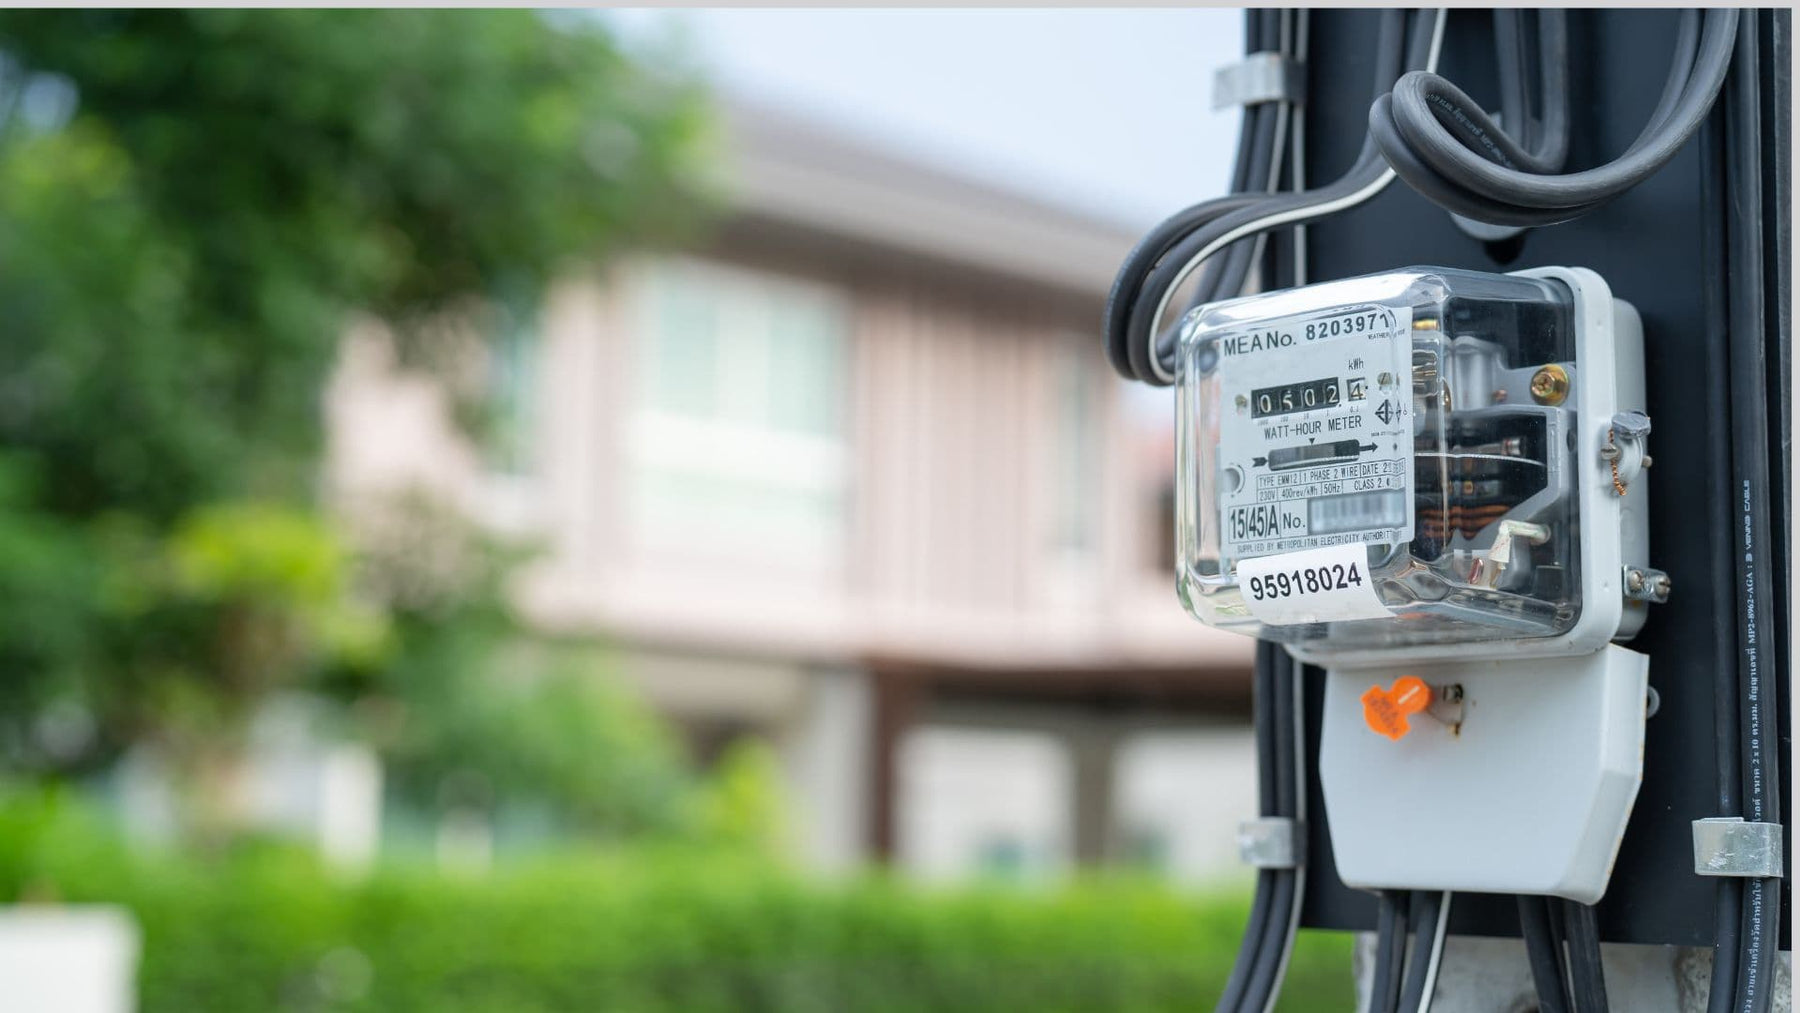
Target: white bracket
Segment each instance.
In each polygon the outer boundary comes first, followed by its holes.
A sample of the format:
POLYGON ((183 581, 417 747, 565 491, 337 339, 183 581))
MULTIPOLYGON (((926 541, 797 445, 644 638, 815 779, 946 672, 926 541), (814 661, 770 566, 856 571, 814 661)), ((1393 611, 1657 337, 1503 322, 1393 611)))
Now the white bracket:
POLYGON ((1783 829, 1780 823, 1747 822, 1741 817, 1716 817, 1696 820, 1692 823, 1696 875, 1721 877, 1778 878, 1783 876, 1783 829))
POLYGON ((1300 866, 1300 855, 1303 847, 1300 824, 1291 818, 1281 817, 1265 817, 1240 823, 1237 837, 1240 859, 1244 864, 1260 869, 1292 869, 1300 866))
POLYGON ((1304 86, 1302 65, 1278 52, 1260 52, 1247 56, 1244 60, 1218 69, 1214 75, 1212 107, 1217 110, 1276 101, 1298 102, 1302 99, 1304 86))

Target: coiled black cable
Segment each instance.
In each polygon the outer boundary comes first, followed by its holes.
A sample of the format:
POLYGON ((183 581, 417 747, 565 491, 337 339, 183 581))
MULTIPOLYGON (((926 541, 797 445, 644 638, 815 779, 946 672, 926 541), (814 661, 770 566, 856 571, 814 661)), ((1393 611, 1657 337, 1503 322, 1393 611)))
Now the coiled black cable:
MULTIPOLYGON (((1340 180, 1313 190, 1275 195, 1238 193, 1187 208, 1159 224, 1136 245, 1121 266, 1109 296, 1104 323, 1108 361, 1124 377, 1164 386, 1173 380, 1173 332, 1156 331, 1173 294, 1204 262, 1241 240, 1253 238, 1273 228, 1296 225, 1332 214, 1378 193, 1392 177, 1373 145, 1366 145, 1354 166, 1340 180)), ((1375 63, 1377 93, 1385 92, 1405 67, 1424 68, 1432 65, 1441 33, 1439 13, 1431 11, 1415 12, 1410 19, 1401 11, 1384 12, 1375 63)), ((1237 293, 1220 291, 1219 297, 1237 293)))
MULTIPOLYGON (((1479 106, 1450 81, 1430 72, 1409 72, 1372 106, 1369 119, 1370 136, 1399 177, 1427 198, 1458 215, 1495 225, 1542 226, 1576 219, 1641 182, 1662 167, 1698 129, 1723 85, 1735 44, 1738 11, 1729 9, 1683 12, 1669 80, 1649 122, 1626 152, 1610 163, 1574 173, 1560 174, 1562 153, 1552 148, 1532 151, 1497 126, 1479 106)), ((1559 11, 1540 14, 1541 65, 1548 140, 1557 132, 1550 117, 1567 115, 1557 96, 1566 96, 1567 37, 1559 11)))
MULTIPOLYGON (((1187 208, 1158 225, 1128 255, 1110 291, 1104 324, 1108 360, 1121 376, 1160 386, 1174 382, 1175 329, 1158 330, 1173 293, 1210 258, 1226 253, 1226 262, 1206 272, 1197 299, 1202 302, 1237 294, 1249 261, 1242 241, 1275 228, 1301 225, 1370 199, 1396 174, 1428 199, 1465 218, 1500 226, 1545 226, 1577 218, 1638 184, 1662 167, 1695 132, 1718 96, 1734 51, 1738 11, 1726 9, 1682 12, 1669 80, 1646 126, 1622 156, 1603 166, 1562 174, 1568 147, 1568 39, 1563 12, 1538 12, 1540 118, 1528 116, 1521 59, 1503 59, 1502 106, 1517 136, 1504 131, 1460 89, 1434 72, 1441 13, 1415 12, 1410 30, 1399 11, 1386 14, 1377 50, 1377 87, 1369 118, 1369 142, 1351 170, 1335 182, 1315 190, 1266 197, 1244 192, 1187 208), (1408 33, 1406 73, 1396 81, 1391 61, 1408 33)), ((1518 16, 1501 14, 1496 22, 1497 42, 1517 46, 1518 16)))

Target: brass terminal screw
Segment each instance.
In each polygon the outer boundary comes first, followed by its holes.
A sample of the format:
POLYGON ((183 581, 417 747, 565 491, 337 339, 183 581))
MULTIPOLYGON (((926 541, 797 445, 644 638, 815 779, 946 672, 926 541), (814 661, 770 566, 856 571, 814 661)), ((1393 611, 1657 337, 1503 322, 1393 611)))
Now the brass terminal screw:
POLYGON ((1553 406, 1560 405, 1566 400, 1569 390, 1569 377, 1567 371, 1559 365, 1553 363, 1541 367, 1533 376, 1530 383, 1530 392, 1534 400, 1541 404, 1553 406))

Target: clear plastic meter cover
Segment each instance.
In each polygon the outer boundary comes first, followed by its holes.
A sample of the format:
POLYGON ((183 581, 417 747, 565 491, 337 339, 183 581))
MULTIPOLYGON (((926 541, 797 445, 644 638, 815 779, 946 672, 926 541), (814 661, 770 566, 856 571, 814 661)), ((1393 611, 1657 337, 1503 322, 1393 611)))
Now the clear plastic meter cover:
POLYGON ((1178 370, 1178 586, 1184 606, 1204 623, 1278 640, 1352 649, 1549 636, 1568 631, 1580 613, 1578 515, 1572 471, 1576 410, 1572 296, 1559 282, 1439 269, 1410 269, 1213 304, 1191 313, 1181 331, 1178 370))

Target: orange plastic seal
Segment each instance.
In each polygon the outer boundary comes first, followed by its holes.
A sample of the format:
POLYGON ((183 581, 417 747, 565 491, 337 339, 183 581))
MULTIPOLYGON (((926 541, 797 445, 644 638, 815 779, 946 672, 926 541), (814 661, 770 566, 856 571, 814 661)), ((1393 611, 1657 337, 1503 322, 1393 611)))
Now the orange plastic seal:
POLYGON ((1402 676, 1388 690, 1374 685, 1361 697, 1366 724, 1375 732, 1397 741, 1410 732, 1408 716, 1424 710, 1430 703, 1432 692, 1422 680, 1414 676, 1402 676))

